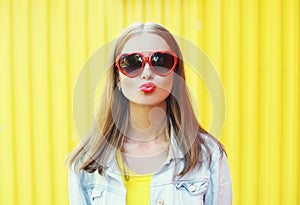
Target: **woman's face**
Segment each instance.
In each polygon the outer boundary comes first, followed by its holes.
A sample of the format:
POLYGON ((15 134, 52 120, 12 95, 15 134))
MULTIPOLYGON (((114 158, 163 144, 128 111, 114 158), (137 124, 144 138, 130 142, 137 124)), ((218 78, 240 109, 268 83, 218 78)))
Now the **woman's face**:
MULTIPOLYGON (((135 103, 141 105, 155 106, 165 101, 165 100, 169 95, 171 91, 173 82, 173 71, 167 75, 163 76, 159 75, 153 71, 147 61, 144 67, 140 73, 137 76, 132 78, 128 77, 119 71, 120 81, 119 87, 120 86, 124 95, 131 103, 135 103)), ((155 51, 166 51, 170 50, 169 46, 164 39, 159 36, 155 34, 148 33, 144 33, 130 38, 125 45, 121 53, 133 53, 137 52, 143 54, 146 58, 155 51)))

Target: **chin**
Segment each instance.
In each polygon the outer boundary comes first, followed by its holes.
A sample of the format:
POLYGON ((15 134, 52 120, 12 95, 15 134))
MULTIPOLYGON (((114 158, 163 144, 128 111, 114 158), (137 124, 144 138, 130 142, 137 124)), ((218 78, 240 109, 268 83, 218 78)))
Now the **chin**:
POLYGON ((146 106, 157 106, 161 104, 161 103, 165 101, 146 100, 135 100, 133 101, 129 101, 132 103, 137 105, 146 106))

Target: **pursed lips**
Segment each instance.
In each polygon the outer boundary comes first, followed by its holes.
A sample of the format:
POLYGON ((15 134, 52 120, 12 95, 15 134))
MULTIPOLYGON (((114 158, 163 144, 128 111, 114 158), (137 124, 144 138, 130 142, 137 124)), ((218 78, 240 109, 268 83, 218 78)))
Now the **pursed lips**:
POLYGON ((139 87, 141 91, 145 93, 149 93, 153 92, 156 88, 156 85, 154 83, 150 82, 146 83, 143 84, 139 87))

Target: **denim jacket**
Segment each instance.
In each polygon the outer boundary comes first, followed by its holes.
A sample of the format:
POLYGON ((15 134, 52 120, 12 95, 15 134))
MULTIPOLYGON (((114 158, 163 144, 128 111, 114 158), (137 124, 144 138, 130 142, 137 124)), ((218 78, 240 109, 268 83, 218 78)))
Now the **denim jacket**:
MULTIPOLYGON (((171 136, 171 144, 177 151, 176 155, 170 150, 166 161, 153 175, 150 185, 150 205, 192 205, 197 204, 202 205, 227 205, 232 204, 232 198, 231 179, 227 159, 225 154, 222 155, 217 145, 211 142, 212 149, 211 158, 212 156, 210 167, 207 159, 201 166, 193 169, 182 177, 176 177, 173 180, 173 175, 175 167, 175 161, 176 159, 178 168, 183 168, 183 154, 179 150, 178 146, 175 139, 171 136)), ((69 199, 71 205, 126 205, 126 190, 118 166, 116 159, 113 155, 110 159, 104 176, 100 175, 97 171, 90 173, 82 170, 78 172, 74 171, 72 166, 69 170, 69 199)))

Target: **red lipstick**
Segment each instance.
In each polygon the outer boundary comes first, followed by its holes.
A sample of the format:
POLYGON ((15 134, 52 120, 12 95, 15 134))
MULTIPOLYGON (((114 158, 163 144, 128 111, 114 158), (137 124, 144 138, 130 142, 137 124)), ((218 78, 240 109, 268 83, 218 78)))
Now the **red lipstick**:
POLYGON ((146 83, 143 84, 139 87, 141 91, 145 93, 149 93, 153 92, 156 88, 156 85, 154 83, 150 82, 146 83))

